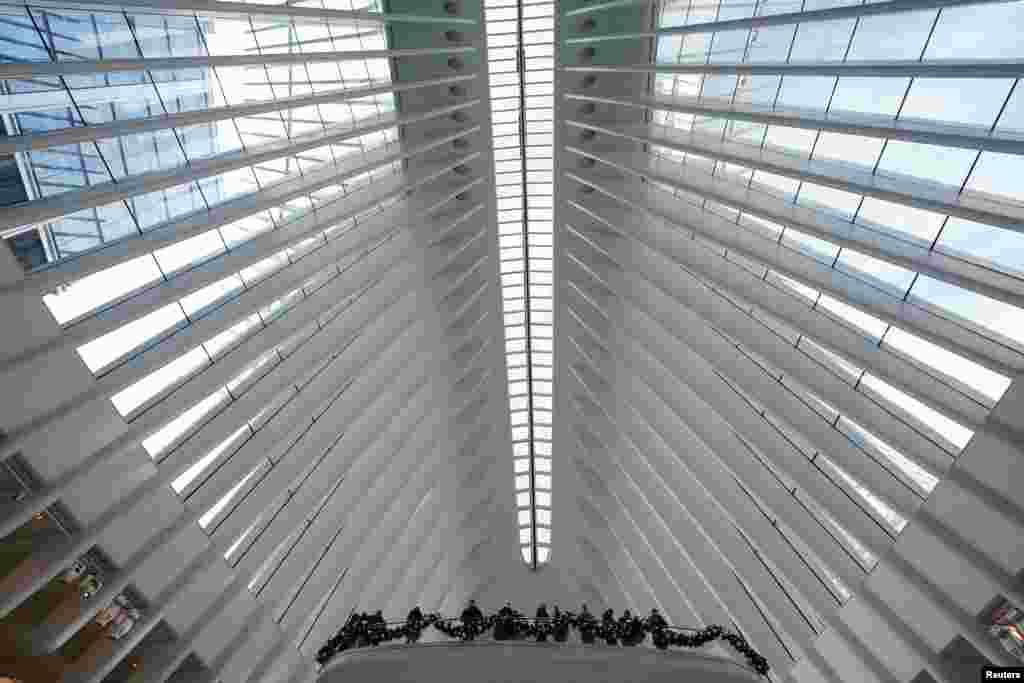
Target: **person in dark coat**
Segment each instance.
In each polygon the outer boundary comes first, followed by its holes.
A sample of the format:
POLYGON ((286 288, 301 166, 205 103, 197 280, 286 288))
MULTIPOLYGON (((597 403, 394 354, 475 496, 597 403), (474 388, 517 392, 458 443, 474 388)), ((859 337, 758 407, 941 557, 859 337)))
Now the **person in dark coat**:
POLYGON ((369 634, 370 618, 368 613, 364 612, 360 614, 356 627, 356 631, 358 635, 358 647, 364 647, 370 645, 370 636, 369 634))
POLYGON ((656 608, 653 608, 647 620, 648 628, 653 632, 657 630, 666 628, 668 624, 656 608))
POLYGON ((475 629, 482 618, 482 613, 476 605, 475 600, 470 600, 469 605, 462 611, 461 618, 464 630, 463 640, 473 640, 475 636, 475 629))
POLYGON ((494 636, 496 640, 508 640, 514 635, 514 612, 511 606, 511 603, 507 601, 503 607, 498 611, 498 619, 495 624, 494 629, 494 636))
POLYGON ((632 616, 628 608, 619 619, 618 624, 619 632, 623 645, 630 646, 635 644, 631 635, 632 620, 632 616))
POLYGON ((384 640, 386 629, 386 623, 382 615, 381 610, 377 610, 369 619, 370 642, 374 647, 384 640))
POLYGON ((552 618, 554 639, 557 642, 566 642, 568 638, 569 624, 568 614, 562 613, 557 605, 554 605, 552 618))
POLYGON ((630 622, 629 629, 631 645, 636 645, 643 642, 646 636, 644 629, 644 622, 638 616, 634 616, 630 622))
POLYGON ((646 628, 651 631, 653 641, 656 647, 660 649, 666 649, 668 645, 668 640, 665 631, 668 625, 666 621, 655 607, 651 612, 646 621, 646 628))
POLYGON ((589 611, 585 603, 583 605, 580 613, 576 619, 577 627, 580 631, 581 639, 583 643, 589 644, 595 642, 595 631, 596 621, 593 616, 589 611))
POLYGON ((417 642, 421 634, 423 615, 418 605, 416 606, 408 613, 406 624, 406 643, 408 644, 417 642))
POLYGON ((647 619, 647 625, 652 634, 652 640, 656 648, 663 650, 668 649, 669 641, 667 630, 668 624, 656 608, 651 610, 651 613, 647 619))
POLYGON ((547 631, 549 627, 549 615, 546 609, 546 605, 542 602, 535 613, 536 620, 537 636, 537 642, 546 642, 547 638, 547 631))
POLYGON ((608 645, 617 645, 616 628, 616 623, 614 619, 614 614, 612 609, 607 609, 602 616, 602 626, 605 632, 605 640, 608 645))

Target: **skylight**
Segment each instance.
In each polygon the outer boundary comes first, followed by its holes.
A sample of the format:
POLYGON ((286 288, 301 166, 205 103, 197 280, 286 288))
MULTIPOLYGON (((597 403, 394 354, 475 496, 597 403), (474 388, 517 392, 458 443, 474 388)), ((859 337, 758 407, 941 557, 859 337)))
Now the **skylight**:
POLYGON ((554 2, 522 4, 505 0, 485 0, 488 64, 496 180, 502 294, 520 548, 523 560, 534 569, 550 558, 551 527, 551 463, 553 355, 553 96, 554 2))

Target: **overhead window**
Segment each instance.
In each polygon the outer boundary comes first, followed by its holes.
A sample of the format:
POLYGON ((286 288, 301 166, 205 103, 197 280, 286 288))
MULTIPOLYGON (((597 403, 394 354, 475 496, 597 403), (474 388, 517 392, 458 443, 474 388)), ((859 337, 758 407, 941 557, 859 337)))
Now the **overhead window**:
POLYGON ((551 425, 553 358, 552 216, 553 122, 553 57, 554 3, 514 4, 508 0, 485 0, 485 10, 498 210, 498 221, 507 361, 521 557, 535 569, 550 557, 551 425))

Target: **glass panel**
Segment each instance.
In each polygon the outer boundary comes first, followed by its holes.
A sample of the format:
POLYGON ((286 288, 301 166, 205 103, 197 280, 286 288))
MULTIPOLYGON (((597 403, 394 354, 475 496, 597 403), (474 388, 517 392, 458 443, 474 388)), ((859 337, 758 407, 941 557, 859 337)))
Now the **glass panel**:
MULTIPOLYGON (((765 147, 806 159, 810 154, 816 135, 816 131, 782 126, 769 126, 765 138, 765 147)), ((758 171, 755 177, 759 176, 763 173, 758 171)))
POLYGON ((164 274, 169 276, 194 267, 225 252, 225 247, 219 232, 212 230, 179 242, 154 252, 154 256, 164 274))
POLYGON ((78 348, 79 354, 88 367, 95 373, 101 372, 118 360, 131 353, 137 352, 155 343, 172 331, 185 324, 186 321, 179 304, 173 303, 87 343, 78 348))
POLYGON ((797 231, 790 228, 785 231, 782 236, 782 243, 815 259, 831 267, 839 250, 837 246, 831 243, 797 231))
POLYGON ((172 488, 179 494, 201 476, 218 460, 236 451, 240 445, 239 441, 245 436, 251 435, 251 430, 247 424, 239 428, 191 466, 172 482, 172 488))
POLYGON ((973 435, 972 431, 949 419, 901 391, 870 374, 865 373, 859 388, 869 390, 888 403, 891 411, 898 413, 905 413, 926 430, 933 430, 957 449, 963 449, 973 435))
POLYGON ((910 299, 933 305, 952 313, 954 317, 958 317, 976 324, 1024 347, 1024 310, 941 281, 922 275, 917 280, 911 292, 910 299))
POLYGON ((825 211, 846 220, 852 220, 860 201, 860 195, 804 181, 797 196, 797 200, 799 204, 825 211))
POLYGON ((950 216, 935 247, 937 251, 956 256, 998 270, 1015 277, 1024 278, 1024 234, 964 220, 950 216))
POLYGON ((878 167, 878 173, 883 175, 892 174, 919 178, 959 189, 963 183, 977 153, 969 150, 890 140, 885 149, 878 167))
POLYGON ((851 47, 848 59, 853 61, 868 60, 916 60, 920 57, 934 22, 936 11, 928 11, 889 13, 877 16, 868 16, 860 19, 851 47))
MULTIPOLYGON (((910 79, 901 78, 841 77, 838 81, 831 103, 830 111, 844 111, 895 117, 905 96, 910 79)), ((891 17, 887 14, 886 19, 891 17)))
POLYGON ((174 444, 178 442, 187 434, 195 430, 210 417, 231 400, 227 389, 221 388, 186 411, 156 432, 145 439, 142 444, 152 458, 159 460, 164 453, 174 444))
POLYGON ((792 43, 794 32, 798 26, 790 25, 781 25, 754 29, 751 30, 747 52, 745 61, 754 62, 782 62, 786 61, 792 43))
POLYGON ((798 28, 790 59, 794 62, 839 61, 844 58, 855 23, 854 19, 843 19, 834 21, 801 23, 798 28))
POLYGON ((814 148, 813 159, 826 159, 851 167, 856 170, 865 171, 873 168, 881 153, 884 141, 876 138, 869 138, 862 136, 823 132, 818 138, 814 148))
POLYGON ((43 300, 59 324, 66 324, 88 313, 120 299, 162 279, 160 271, 152 256, 147 254, 80 279, 68 285, 61 286, 55 293, 44 295, 43 300))
POLYGON ((888 326, 885 322, 828 295, 822 294, 819 300, 819 307, 828 311, 844 322, 861 331, 871 338, 880 339, 885 332, 888 326))
POLYGON ((1018 58, 1020 54, 1019 36, 1024 29, 1024 10, 1020 3, 1009 3, 956 8, 944 8, 924 56, 924 60, 955 59, 966 59, 977 60, 1007 58, 1018 58))
POLYGON ((884 344, 900 351, 915 361, 929 365, 933 372, 937 371, 969 386, 985 395, 993 406, 1002 396, 1012 380, 938 346, 904 331, 892 328, 886 336, 884 344))
POLYGON ((134 384, 111 397, 111 401, 122 416, 127 416, 158 396, 187 379, 203 368, 209 365, 211 361, 202 347, 198 347, 160 368, 134 384))
POLYGON ((988 129, 993 126, 1013 83, 1013 79, 962 79, 916 78, 910 88, 900 114, 900 118, 921 119, 935 121, 970 124, 988 129))
POLYGON ((867 226, 884 233, 890 234, 923 246, 931 246, 943 223, 943 215, 869 197, 865 197, 857 216, 857 223, 867 226))
POLYGON ((203 529, 207 529, 214 520, 236 499, 243 488, 258 475, 262 474, 271 467, 268 461, 262 461, 257 467, 252 470, 237 484, 230 490, 213 506, 199 518, 198 523, 203 529))
POLYGON ((902 298, 913 281, 915 273, 905 269, 871 257, 849 249, 844 249, 836 263, 836 268, 861 279, 897 297, 902 298))
POLYGON ((244 284, 238 275, 232 275, 205 287, 181 299, 180 303, 186 315, 193 320, 198 319, 244 290, 244 284))
POLYGON ((825 109, 834 90, 836 81, 836 77, 800 76, 785 76, 782 81, 782 85, 777 102, 777 107, 785 108, 825 109))
POLYGON ((1024 162, 1020 156, 986 151, 980 155, 964 190, 964 197, 976 197, 996 201, 1005 205, 1009 209, 1019 209, 1024 206, 1024 192, 1017 181, 1024 172, 1024 162))

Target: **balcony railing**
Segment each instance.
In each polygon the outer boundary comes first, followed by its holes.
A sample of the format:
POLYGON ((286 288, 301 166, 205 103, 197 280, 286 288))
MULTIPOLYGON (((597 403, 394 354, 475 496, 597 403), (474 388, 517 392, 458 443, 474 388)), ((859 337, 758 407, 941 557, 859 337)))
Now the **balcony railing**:
POLYGON ((435 614, 399 621, 386 621, 381 618, 351 616, 348 623, 317 652, 317 662, 322 666, 338 653, 354 648, 371 647, 390 641, 403 640, 408 644, 456 639, 466 641, 481 639, 504 641, 571 642, 610 646, 638 646, 648 642, 659 650, 674 647, 696 648, 716 640, 724 641, 745 658, 749 666, 759 674, 766 675, 769 669, 767 660, 751 648, 742 635, 716 625, 698 629, 668 625, 661 617, 642 619, 638 618, 600 619, 589 614, 562 613, 557 616, 529 618, 519 614, 502 611, 488 616, 457 618, 435 614))

